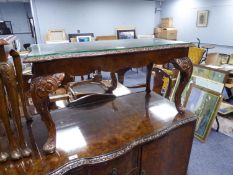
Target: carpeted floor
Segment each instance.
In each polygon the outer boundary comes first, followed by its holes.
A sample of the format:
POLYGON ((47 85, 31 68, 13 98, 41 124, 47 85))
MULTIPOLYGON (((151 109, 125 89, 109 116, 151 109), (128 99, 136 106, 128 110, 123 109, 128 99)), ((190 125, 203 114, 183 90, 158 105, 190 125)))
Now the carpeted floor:
POLYGON ((189 164, 188 175, 233 175, 233 138, 230 137, 216 132, 212 130, 210 134, 205 143, 202 143, 195 139, 194 140, 191 155, 189 164))
MULTIPOLYGON (((233 138, 230 137, 216 132, 212 130, 210 134, 205 143, 202 143, 196 139, 194 139, 188 170, 188 175, 233 175, 233 138)), ((129 85, 133 84, 144 83, 145 81, 145 67, 143 72, 140 68, 137 74, 136 70, 130 71, 127 72, 125 78, 125 85, 129 85)), ((109 74, 104 74, 104 79, 108 79, 109 78, 109 74)), ((139 91, 143 90, 144 89, 139 89, 139 91)))

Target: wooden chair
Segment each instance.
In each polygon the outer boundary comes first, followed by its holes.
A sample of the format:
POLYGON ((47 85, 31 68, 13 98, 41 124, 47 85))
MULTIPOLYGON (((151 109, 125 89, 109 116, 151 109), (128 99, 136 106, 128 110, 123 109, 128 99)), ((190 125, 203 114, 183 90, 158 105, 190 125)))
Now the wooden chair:
MULTIPOLYGON (((31 119, 26 107, 26 101, 23 90, 23 85, 22 70, 21 61, 18 52, 11 50, 9 54, 13 57, 14 65, 8 62, 4 61, 0 61, 0 96, 1 112, 0 117, 2 120, 4 128, 8 138, 9 143, 10 157, 15 160, 19 159, 22 157, 26 157, 30 156, 31 152, 27 145, 25 141, 23 132, 22 127, 21 120, 20 105, 22 108, 23 114, 29 122, 31 119), (16 132, 15 134, 11 129, 13 124, 15 124, 16 132), (11 118, 14 122, 10 122, 11 118), (17 138, 16 140, 15 135, 17 138)), ((8 154, 0 152, 0 161, 7 161, 8 154)))
MULTIPOLYGON (((22 67, 20 57, 17 51, 11 50, 10 53, 14 61, 14 65, 7 61, 7 58, 3 58, 4 54, 0 54, 1 58, 0 67, 0 110, 1 108, 0 119, 2 120, 5 131, 8 138, 9 144, 10 157, 14 160, 20 159, 22 157, 27 157, 31 155, 31 149, 29 149, 25 141, 21 121, 20 110, 20 106, 22 106, 23 115, 26 117, 27 121, 32 120, 27 111, 23 87, 22 67), (15 124, 16 131, 11 131, 11 124, 15 124), (10 122, 11 119, 14 122, 10 122)), ((55 137, 56 139, 56 131, 54 123, 52 121, 48 105, 50 101, 49 94, 57 90, 65 76, 63 73, 59 73, 50 75, 43 77, 39 77, 32 79, 30 87, 30 92, 32 97, 33 103, 49 131, 48 139, 44 145, 43 149, 46 153, 50 153, 54 151, 56 142, 55 137)), ((0 162, 6 161, 8 157, 7 153, 0 150, 0 162)))
MULTIPOLYGON (((175 88, 176 83, 179 73, 176 69, 174 69, 172 65, 168 64, 170 65, 163 65, 163 69, 159 70, 165 73, 163 73, 164 75, 162 76, 169 76, 170 78, 169 82, 170 82, 169 86, 171 87, 169 88, 168 89, 168 94, 164 97, 169 98, 171 99, 169 100, 173 100, 174 97, 173 97, 176 90, 175 88)), ((200 64, 202 60, 203 56, 205 53, 205 49, 196 47, 190 47, 189 49, 188 56, 194 65, 195 64, 200 64)), ((166 82, 165 81, 164 88, 168 86, 166 82)))
POLYGON ((157 67, 153 67, 152 71, 155 73, 154 78, 153 87, 153 91, 161 95, 162 96, 166 97, 164 98, 169 98, 171 92, 172 86, 172 79, 170 75, 162 69, 157 67))
POLYGON ((196 47, 190 47, 189 49, 188 56, 191 60, 193 64, 200 64, 202 61, 202 59, 206 51, 205 49, 196 47))

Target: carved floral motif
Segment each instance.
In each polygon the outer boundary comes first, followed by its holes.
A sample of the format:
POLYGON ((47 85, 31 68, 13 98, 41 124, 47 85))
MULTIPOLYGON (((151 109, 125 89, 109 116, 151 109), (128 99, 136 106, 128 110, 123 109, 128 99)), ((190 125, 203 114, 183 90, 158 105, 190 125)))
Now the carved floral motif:
POLYGON ((42 77, 38 77, 33 79, 31 85, 31 89, 30 89, 33 102, 37 110, 45 124, 48 130, 48 138, 46 142, 43 147, 44 151, 49 154, 54 152, 56 148, 56 130, 55 125, 51 117, 51 115, 48 108, 49 100, 49 94, 55 91, 60 85, 62 80, 64 79, 65 75, 64 73, 59 73, 55 74, 42 77))

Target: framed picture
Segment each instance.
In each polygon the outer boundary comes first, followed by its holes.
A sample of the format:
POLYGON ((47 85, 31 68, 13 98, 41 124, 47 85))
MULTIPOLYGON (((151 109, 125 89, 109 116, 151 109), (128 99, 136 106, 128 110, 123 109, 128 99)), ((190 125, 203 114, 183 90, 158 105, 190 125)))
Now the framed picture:
POLYGON ((196 76, 197 76, 207 79, 220 83, 224 83, 226 82, 228 78, 228 74, 230 74, 226 71, 220 70, 209 67, 208 67, 201 65, 194 65, 193 68, 193 74, 191 75, 196 76))
POLYGON ((206 139, 210 131, 213 122, 217 115, 222 99, 222 98, 221 94, 197 85, 191 83, 191 87, 188 93, 188 96, 185 103, 186 110, 191 112, 195 114, 197 117, 197 121, 195 131, 195 137, 201 141, 204 142, 206 139))
POLYGON ((233 113, 233 105, 232 105, 228 103, 222 102, 220 106, 220 108, 218 112, 218 113, 222 115, 226 115, 232 113, 233 113))
POLYGON ((223 64, 227 64, 230 57, 230 55, 226 54, 224 54, 220 53, 219 56, 221 62, 219 63, 223 64))
POLYGON ((85 42, 90 42, 92 38, 91 36, 77 36, 76 38, 78 43, 85 42))
POLYGON ((68 34, 69 42, 77 42, 77 36, 91 36, 92 39, 94 37, 94 33, 76 33, 74 34, 68 34))
POLYGON ((117 39, 136 39, 136 34, 135 30, 117 30, 117 39))
POLYGON ((233 64, 233 54, 231 54, 228 61, 228 64, 233 64))
POLYGON ((209 11, 207 10, 203 10, 201 11, 197 11, 197 27, 207 27, 208 23, 208 17, 209 11))

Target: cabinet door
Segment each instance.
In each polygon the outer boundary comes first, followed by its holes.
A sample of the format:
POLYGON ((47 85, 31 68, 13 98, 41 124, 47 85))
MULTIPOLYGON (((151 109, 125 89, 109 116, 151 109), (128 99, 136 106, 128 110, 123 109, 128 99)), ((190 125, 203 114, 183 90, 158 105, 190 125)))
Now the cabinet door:
POLYGON ((133 149, 133 150, 118 158, 114 160, 104 163, 97 165, 92 166, 88 168, 88 175, 138 175, 138 169, 139 171, 138 164, 138 153, 139 153, 138 149, 133 149))
POLYGON ((170 132, 166 135, 154 141, 142 146, 142 162, 141 174, 146 175, 187 175, 187 169, 192 145, 195 123, 196 122, 192 122, 174 130, 170 132))
POLYGON ((68 171, 70 172, 65 173, 65 175, 88 175, 88 170, 85 168, 75 168, 75 169, 68 171))

